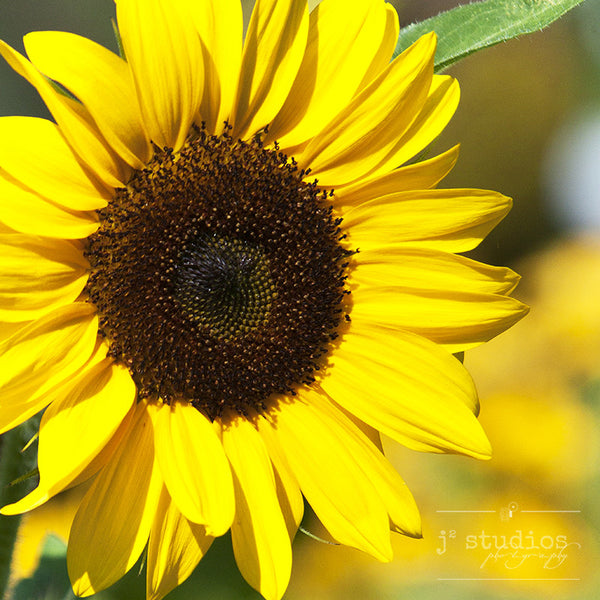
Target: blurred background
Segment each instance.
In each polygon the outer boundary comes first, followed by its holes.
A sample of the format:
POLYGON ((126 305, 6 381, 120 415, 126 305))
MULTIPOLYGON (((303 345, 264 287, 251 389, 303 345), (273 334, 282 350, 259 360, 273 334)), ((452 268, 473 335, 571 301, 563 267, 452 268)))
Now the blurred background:
MULTIPOLYGON (((543 32, 506 43, 473 55, 447 71, 461 83, 462 99, 456 116, 431 152, 445 150, 460 141, 461 157, 443 187, 477 187, 497 190, 514 198, 514 210, 472 255, 479 260, 512 267, 524 277, 515 295, 532 306, 531 314, 507 333, 466 355, 465 361, 479 388, 482 408, 480 417, 494 448, 493 460, 481 463, 462 457, 414 453, 390 442, 385 450, 415 495, 424 523, 424 540, 394 537, 396 558, 391 565, 380 564, 352 549, 323 544, 299 532, 295 545, 294 569, 286 600, 456 600, 594 599, 599 588, 600 492, 599 446, 600 420, 600 15, 600 0, 588 0, 543 32)), ((15 599, 70 599, 64 556, 69 510, 69 498, 32 513, 24 523, 16 566, 15 599), (53 523, 54 535, 47 535, 48 523, 53 523)), ((30 30, 56 29, 77 32, 116 50, 110 19, 114 13, 114 0, 0 0, 0 37, 23 52, 21 37, 30 30)), ((213 547, 191 578, 168 597, 174 600, 208 599, 215 600, 259 599, 238 575, 227 536, 213 547)), ((0 67, 0 115, 49 116, 34 90, 2 63, 0 67)), ((394 1, 403 25, 432 16, 459 3, 450 0, 394 1)), ((134 600, 144 598, 144 577, 136 567, 123 581, 94 597, 103 600, 134 600)), ((320 536, 322 529, 308 514, 304 527, 320 536)))

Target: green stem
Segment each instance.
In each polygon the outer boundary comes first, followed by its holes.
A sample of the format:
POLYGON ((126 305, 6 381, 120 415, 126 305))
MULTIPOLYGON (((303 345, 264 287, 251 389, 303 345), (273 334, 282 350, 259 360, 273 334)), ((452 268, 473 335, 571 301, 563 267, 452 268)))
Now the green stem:
MULTIPOLYGON (((35 453, 21 451, 36 431, 39 420, 35 422, 27 422, 12 430, 3 434, 0 440, 0 507, 16 501, 25 494, 23 484, 13 486, 9 485, 35 466, 35 453)), ((21 518, 21 515, 11 516, 0 515, 0 598, 5 598, 10 576, 12 555, 21 518)), ((31 487, 28 482, 27 488, 31 487)))

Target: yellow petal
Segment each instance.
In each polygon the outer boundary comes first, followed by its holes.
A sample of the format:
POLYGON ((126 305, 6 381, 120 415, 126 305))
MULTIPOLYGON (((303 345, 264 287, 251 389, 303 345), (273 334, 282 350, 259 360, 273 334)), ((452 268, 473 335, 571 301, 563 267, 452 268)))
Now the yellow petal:
POLYGON ((165 487, 163 486, 153 525, 151 529, 148 547, 147 572, 147 600, 160 600, 190 576, 194 569, 210 547, 214 538, 206 534, 203 526, 188 521, 180 512, 172 501, 165 487))
POLYGON ((71 485, 83 471, 107 445, 128 413, 135 399, 136 389, 127 369, 108 358, 87 371, 77 382, 65 397, 55 400, 45 412, 40 425, 38 459, 40 478, 38 488, 20 501, 3 509, 3 514, 17 514, 34 508, 71 485))
MULTIPOLYGON (((122 441, 129 432, 130 423, 135 411, 135 404, 122 419, 115 433, 100 450, 98 454, 87 464, 76 478, 68 484, 69 488, 83 484, 87 485, 91 484, 91 478, 95 475, 109 462, 116 451, 120 446, 122 441)), ((89 370, 99 364, 104 359, 109 348, 105 341, 97 345, 101 348, 90 360, 86 366, 77 373, 77 382, 84 378, 89 370)))
POLYGON ((292 555, 290 539, 279 504, 271 462, 264 444, 254 425, 242 417, 234 417, 222 430, 223 444, 232 467, 236 497, 236 513, 232 528, 232 543, 237 564, 246 581, 267 600, 279 600, 283 595, 288 584, 291 573, 292 555))
POLYGON ((316 178, 321 186, 334 187, 351 183, 373 171, 386 160, 389 154, 396 146, 398 138, 407 130, 425 102, 431 84, 436 41, 434 33, 424 36, 398 57, 366 88, 317 136, 310 142, 303 153, 296 157, 300 166, 312 169, 311 176, 316 178))
POLYGON ((184 143, 200 105, 204 83, 202 49, 200 39, 191 19, 181 9, 180 3, 172 4, 164 0, 120 0, 117 4, 117 17, 123 45, 133 76, 143 120, 151 140, 160 147, 169 147, 178 150, 184 143))
POLYGON ((394 530, 413 537, 421 537, 421 521, 418 509, 413 497, 405 483, 383 454, 378 432, 361 422, 360 426, 336 407, 323 395, 314 393, 310 398, 310 402, 313 409, 319 412, 320 418, 324 418, 331 423, 331 427, 339 429, 339 436, 346 436, 347 444, 347 449, 354 457, 356 463, 361 469, 380 497, 388 514, 394 530), (369 430, 370 435, 375 437, 376 445, 364 431, 369 430))
POLYGON ((123 59, 102 46, 88 39, 68 32, 47 31, 29 33, 24 38, 25 49, 30 59, 37 69, 66 88, 86 107, 105 139, 119 156, 135 169, 141 169, 150 158, 151 148, 143 126, 129 67, 123 59))
MULTIPOLYGON (((108 461, 120 443, 131 416, 131 411, 123 419, 116 432, 107 442, 97 455, 88 463, 84 465, 82 470, 72 476, 67 476, 61 485, 53 486, 46 476, 32 492, 17 502, 0 508, 0 514, 11 515, 28 512, 45 503, 59 493, 62 497, 66 490, 76 487, 80 490, 80 500, 91 483, 90 478, 98 472, 108 461), (53 489, 49 492, 51 485, 53 489)), ((87 363, 78 370, 76 374, 67 381, 52 390, 52 397, 56 398, 55 402, 59 403, 86 377, 89 372, 106 358, 108 347, 104 342, 99 342, 87 363)))
POLYGON ((387 27, 388 13, 385 3, 378 0, 324 0, 310 14, 308 39, 303 60, 287 100, 270 127, 268 139, 276 139, 282 148, 301 144, 319 132, 350 102, 378 55, 378 51, 387 27))
POLYGON ((509 268, 488 265, 463 256, 421 247, 412 247, 407 244, 383 244, 378 247, 373 247, 360 251, 356 256, 356 267, 351 273, 351 282, 365 288, 381 288, 386 286, 403 288, 405 292, 424 290, 452 291, 494 294, 506 294, 511 292, 520 280, 520 276, 509 268))
POLYGON ((94 307, 86 303, 75 303, 68 306, 62 307, 22 328, 0 344, 0 433, 12 428, 39 411, 50 402, 52 389, 66 380, 78 370, 90 357, 95 347, 98 328, 98 322, 94 307))
POLYGON ((318 392, 306 388, 301 395, 279 405, 271 411, 269 417, 273 430, 305 497, 325 527, 338 542, 360 549, 383 561, 391 561, 392 553, 390 539, 388 515, 380 496, 354 455, 356 440, 339 425, 342 419, 341 412, 339 421, 318 409, 318 392))
POLYGON ((30 82, 36 89, 55 119, 70 146, 85 164, 107 185, 111 187, 120 187, 127 179, 128 171, 124 164, 112 151, 108 146, 82 106, 61 94, 54 89, 47 79, 43 77, 28 60, 5 43, 0 40, 0 53, 14 70, 30 82))
POLYGON ((33 320, 46 314, 58 307, 73 303, 84 288, 87 279, 86 270, 89 266, 81 251, 70 242, 16 234, 0 234, 0 321, 20 321, 33 320))
POLYGON ((252 135, 270 123, 285 102, 299 69, 305 49, 308 31, 308 8, 305 0, 257 0, 253 10, 245 40, 240 79, 232 120, 234 137, 244 138, 252 135))
POLYGON ((423 150, 442 132, 454 114, 459 103, 460 93, 458 82, 451 77, 435 75, 426 100, 421 110, 409 128, 402 136, 398 138, 386 157, 378 164, 376 168, 368 173, 367 177, 375 177, 381 175, 398 166, 403 164, 423 150))
POLYGON ((100 472, 84 498, 73 522, 70 534, 67 555, 68 570, 75 594, 79 596, 89 596, 109 586, 123 576, 135 563, 146 545, 155 516, 162 487, 162 482, 154 455, 152 423, 142 401, 137 406, 129 431, 110 462, 100 472))
MULTIPOLYGON (((40 485, 25 497, 16 503, 4 506, 0 511, 2 515, 31 514, 28 512, 34 509, 34 513, 38 510, 43 509, 54 502, 56 498, 60 498, 71 491, 75 489, 80 491, 81 499, 93 481, 93 477, 109 462, 120 443, 123 438, 122 429, 120 427, 114 437, 109 440, 107 444, 101 451, 84 469, 76 478, 69 482, 66 482, 64 488, 54 495, 50 495, 46 488, 40 485)), ((70 518, 69 527, 70 525, 73 517, 70 518)))
POLYGON ((13 335, 20 329, 28 325, 29 322, 18 322, 13 323, 5 322, 0 321, 0 343, 11 337, 13 335))
POLYGON ((512 205, 511 199, 496 192, 472 189, 435 189, 396 193, 374 199, 352 208, 345 213, 343 225, 349 233, 349 238, 353 248, 366 249, 380 246, 383 240, 389 243, 410 242, 411 246, 419 246, 451 252, 462 252, 473 249, 506 216, 512 205))
POLYGON ((105 207, 108 199, 112 197, 113 191, 103 187, 90 176, 66 142, 55 123, 45 119, 30 117, 12 116, 0 118, 0 164, 4 170, 25 186, 65 208, 75 210, 95 210, 105 207))
POLYGON ((298 482, 285 457, 281 448, 272 434, 271 424, 262 417, 256 421, 261 435, 271 459, 275 477, 278 499, 286 524, 290 538, 293 541, 303 517, 304 511, 304 502, 298 482))
POLYGON ((396 47, 399 31, 399 23, 398 14, 394 6, 389 2, 382 3, 385 9, 385 15, 386 19, 385 28, 379 37, 377 51, 359 86, 359 90, 363 89, 373 81, 388 65, 391 61, 396 47))
POLYGON ((221 133, 224 121, 229 119, 232 112, 241 63, 243 31, 243 23, 242 6, 239 0, 220 0, 216 3, 212 0, 178 0, 190 16, 203 43, 205 82, 201 105, 199 121, 204 123, 209 133, 221 133))
POLYGON ((350 330, 330 358, 330 363, 321 383, 324 390, 341 406, 374 428, 412 449, 424 451, 459 453, 481 458, 489 458, 491 451, 489 443, 473 412, 477 412, 478 407, 476 391, 468 373, 458 360, 434 343, 412 333, 370 327, 354 319, 350 330))
POLYGON ((422 190, 434 187, 451 171, 457 161, 459 146, 456 146, 446 152, 431 159, 401 167, 391 172, 365 181, 362 180, 357 184, 335 189, 335 199, 336 205, 349 206, 356 206, 363 202, 395 193, 412 190, 422 190))
POLYGON ((39 235, 47 237, 65 239, 82 239, 94 233, 98 227, 98 220, 95 213, 71 211, 60 207, 19 183, 7 173, 0 170, 0 196, 2 200, 0 204, 0 220, 6 225, 16 231, 32 235, 39 235))
POLYGON ((152 415, 155 433, 155 442, 160 469, 170 495, 180 511, 191 521, 205 526, 208 534, 215 536, 223 535, 230 527, 234 516, 235 508, 232 478, 229 466, 222 445, 209 420, 200 412, 190 404, 185 402, 174 402, 170 405, 149 405, 148 409, 152 415))
MULTIPOLYGON (((457 290, 456 288, 411 289, 403 286, 384 285, 358 288, 352 293, 354 303, 352 318, 361 323, 372 323, 384 328, 408 330, 444 346, 449 353, 456 353, 471 348, 487 341, 509 328, 527 314, 528 308, 516 299, 504 295, 457 290)), ((435 283, 435 275, 432 275, 432 283, 435 283)))

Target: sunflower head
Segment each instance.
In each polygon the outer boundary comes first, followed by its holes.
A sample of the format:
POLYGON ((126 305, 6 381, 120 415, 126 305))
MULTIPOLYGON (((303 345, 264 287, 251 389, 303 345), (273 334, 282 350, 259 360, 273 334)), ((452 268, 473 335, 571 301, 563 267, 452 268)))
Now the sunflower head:
POLYGON ((510 199, 486 190, 435 188, 456 161, 457 148, 422 162, 412 160, 442 131, 458 103, 458 86, 451 77, 433 74, 436 35, 428 34, 392 61, 398 30, 397 13, 384 1, 323 0, 310 14, 304 0, 257 0, 245 39, 239 0, 118 0, 115 11, 126 59, 78 35, 39 31, 25 37, 28 59, 1 42, 0 53, 41 95, 56 121, 21 117, 0 118, 0 243, 4 255, 0 282, 0 433, 45 409, 39 430, 39 486, 25 498, 2 509, 5 515, 28 511, 68 488, 89 484, 71 527, 67 564, 76 594, 86 596, 108 587, 130 569, 146 548, 148 599, 157 600, 186 579, 216 538, 229 530, 241 574, 269 600, 282 597, 291 573, 292 545, 307 500, 334 540, 390 561, 390 530, 420 537, 420 517, 404 482, 382 454, 380 432, 416 450, 489 457, 490 446, 476 418, 478 403, 472 380, 454 355, 493 337, 522 317, 527 309, 509 295, 519 279, 511 270, 477 263, 458 254, 475 247, 509 210, 510 199))
POLYGON ((128 366, 141 397, 169 403, 178 399, 186 400, 214 419, 227 409, 242 414, 267 407, 280 394, 294 393, 296 386, 314 381, 313 372, 318 368, 342 319, 345 277, 350 252, 341 245, 341 219, 335 217, 327 192, 304 180, 308 175, 277 148, 265 148, 260 134, 247 141, 232 139, 227 128, 221 136, 210 135, 198 127, 175 156, 171 149, 157 150, 148 166, 135 174, 100 213, 100 228, 88 238, 85 254, 91 267, 85 291, 100 313, 100 333, 110 346, 109 355, 128 366))

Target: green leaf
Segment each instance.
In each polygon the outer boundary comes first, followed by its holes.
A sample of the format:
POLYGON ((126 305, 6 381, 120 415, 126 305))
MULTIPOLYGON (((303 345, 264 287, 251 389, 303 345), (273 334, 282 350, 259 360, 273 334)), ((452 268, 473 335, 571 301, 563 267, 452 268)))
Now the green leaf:
POLYGON ((434 30, 439 37, 435 60, 435 67, 438 72, 467 56, 479 50, 519 36, 541 30, 584 0, 481 0, 483 1, 457 7, 421 22, 410 25, 401 30, 394 55, 395 56, 407 48, 422 35, 434 30))

